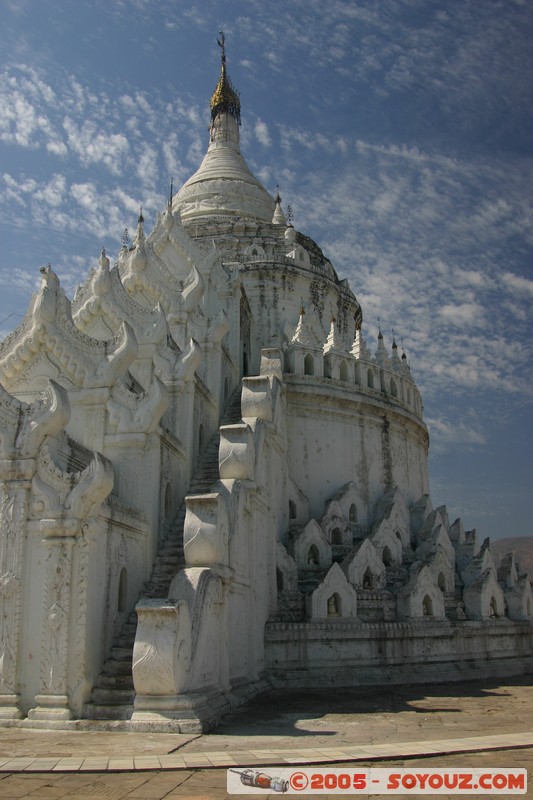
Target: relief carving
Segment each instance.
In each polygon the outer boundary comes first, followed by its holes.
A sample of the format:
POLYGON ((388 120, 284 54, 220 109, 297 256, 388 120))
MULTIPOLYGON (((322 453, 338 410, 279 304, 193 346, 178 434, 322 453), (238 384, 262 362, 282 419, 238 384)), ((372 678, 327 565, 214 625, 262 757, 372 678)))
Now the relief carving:
POLYGON ((72 540, 51 540, 48 546, 46 565, 44 600, 44 625, 41 652, 41 694, 63 695, 67 693, 66 679, 67 675, 67 644, 71 578, 72 540))
POLYGON ((185 282, 181 297, 183 310, 189 313, 193 311, 200 302, 205 292, 205 284, 203 279, 196 267, 194 265, 185 282))
POLYGON ((170 396, 166 386, 156 377, 147 391, 140 395, 134 394, 120 384, 116 384, 107 405, 110 423, 116 427, 118 433, 149 433, 155 430, 170 401, 170 396))
POLYGON ((177 372, 177 379, 186 382, 190 381, 193 377, 196 370, 199 366, 202 360, 202 351, 198 342, 191 338, 187 349, 182 356, 180 362, 177 372))
POLYGON ((133 654, 133 678, 136 691, 139 695, 173 695, 186 690, 189 675, 191 659, 191 621, 187 603, 179 600, 175 605, 156 601, 142 601, 137 605, 138 625, 133 654))

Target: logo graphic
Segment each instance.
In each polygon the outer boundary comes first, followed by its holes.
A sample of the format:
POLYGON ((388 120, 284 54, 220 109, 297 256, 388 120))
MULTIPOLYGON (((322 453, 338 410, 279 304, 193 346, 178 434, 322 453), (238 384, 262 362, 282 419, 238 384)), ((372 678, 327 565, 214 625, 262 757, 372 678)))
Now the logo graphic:
POLYGON ((274 792, 286 793, 289 787, 289 781, 278 777, 271 777, 265 773, 256 771, 249 769, 241 771, 231 769, 228 771, 238 774, 243 785, 263 789, 268 789, 274 792))

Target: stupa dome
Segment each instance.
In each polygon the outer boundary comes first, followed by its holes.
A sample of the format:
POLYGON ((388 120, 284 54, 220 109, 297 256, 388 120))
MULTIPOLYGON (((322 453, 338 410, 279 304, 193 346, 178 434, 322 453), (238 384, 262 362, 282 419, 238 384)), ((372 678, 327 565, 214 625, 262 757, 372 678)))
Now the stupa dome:
POLYGON ((226 216, 240 216, 271 223, 275 207, 275 201, 249 169, 240 151, 239 133, 240 117, 240 99, 227 74, 224 40, 222 33, 219 42, 222 50, 221 70, 218 82, 210 101, 211 115, 210 140, 207 152, 199 168, 185 183, 173 200, 173 209, 179 211, 183 221, 209 215, 226 216))

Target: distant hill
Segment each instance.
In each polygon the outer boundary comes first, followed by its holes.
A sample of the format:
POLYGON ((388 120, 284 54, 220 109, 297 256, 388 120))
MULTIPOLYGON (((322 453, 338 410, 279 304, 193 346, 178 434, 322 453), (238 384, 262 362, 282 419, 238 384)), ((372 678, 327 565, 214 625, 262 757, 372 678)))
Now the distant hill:
POLYGON ((514 552, 515 558, 519 565, 521 573, 527 572, 532 580, 533 578, 533 536, 527 536, 525 537, 515 537, 497 540, 491 540, 490 549, 497 567, 499 566, 502 558, 509 552, 514 552))

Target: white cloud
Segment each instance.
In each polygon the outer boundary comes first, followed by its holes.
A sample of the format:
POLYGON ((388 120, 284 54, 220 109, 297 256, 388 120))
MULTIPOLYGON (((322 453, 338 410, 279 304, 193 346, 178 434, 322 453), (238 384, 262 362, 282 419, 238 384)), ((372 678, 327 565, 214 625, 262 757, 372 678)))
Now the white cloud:
POLYGON ((119 187, 111 192, 111 197, 116 199, 122 206, 125 210, 138 215, 142 204, 139 199, 134 198, 119 187))
MULTIPOLYGON (((520 396, 531 370, 524 349, 525 327, 530 316, 533 283, 509 255, 533 243, 533 228, 527 163, 509 150, 489 159, 482 147, 472 151, 441 147, 438 133, 428 127, 426 139, 395 134, 391 127, 370 132, 364 123, 376 103, 389 127, 396 117, 376 101, 378 89, 408 105, 415 99, 423 116, 424 97, 433 92, 439 121, 445 104, 459 125, 472 124, 473 113, 465 109, 458 115, 459 98, 486 97, 472 76, 461 88, 461 74, 483 62, 486 42, 499 36, 491 19, 487 23, 489 37, 480 49, 467 50, 469 9, 459 11, 460 42, 438 38, 453 21, 430 13, 418 29, 395 3, 384 0, 385 12, 334 1, 326 5, 310 0, 298 4, 302 24, 296 29, 288 24, 292 10, 281 5, 276 16, 259 2, 250 2, 234 24, 231 36, 243 35, 248 47, 234 63, 251 73, 250 51, 255 71, 246 78, 264 88, 266 71, 288 70, 284 87, 269 116, 260 94, 243 109, 242 149, 254 172, 272 192, 279 182, 285 204, 294 206, 296 227, 319 241, 342 277, 347 276, 363 306, 366 336, 374 347, 378 316, 388 337, 393 326, 398 340, 403 337, 415 376, 429 400, 451 393, 462 398, 482 389, 520 396), (444 57, 447 47, 461 55, 461 64, 448 66, 444 57), (450 79, 450 97, 435 81, 450 79), (318 94, 316 81, 323 77, 328 90, 318 94), (307 23, 320 10, 321 26, 307 23), (349 61, 344 61, 347 45, 354 47, 349 61), (367 106, 358 103, 364 85, 367 106), (397 35, 391 36, 392 19, 398 23, 397 35)), ((74 182, 63 187, 52 182, 54 168, 30 185, 28 176, 10 168, 11 181, 4 180, 0 208, 16 224, 22 207, 29 222, 64 231, 81 231, 99 239, 110 235, 115 242, 123 228, 133 226, 141 203, 146 217, 164 204, 170 176, 176 189, 198 166, 205 153, 208 96, 196 102, 160 87, 146 92, 121 84, 114 99, 110 85, 84 83, 78 76, 52 82, 35 73, 10 70, 0 96, 11 100, 18 91, 23 102, 19 115, 9 122, 0 113, 0 135, 18 132, 22 142, 62 158, 60 170, 74 182), (120 191, 111 179, 120 175, 120 191)), ((173 31, 184 25, 182 15, 167 8, 164 15, 173 31)), ((212 68, 216 79, 218 53, 213 41, 212 68)), ((215 6, 209 3, 202 24, 212 19, 215 6)), ((149 4, 141 4, 134 13, 149 15, 149 4)))
POLYGON ((34 199, 38 201, 42 201, 49 206, 58 207, 64 201, 66 192, 66 180, 64 176, 59 174, 54 174, 50 181, 45 185, 39 188, 33 195, 34 199))
POLYGON ((69 117, 65 117, 63 124, 67 137, 69 148, 78 155, 81 163, 85 166, 101 163, 105 165, 113 175, 121 175, 124 159, 129 150, 129 143, 127 137, 121 133, 108 133, 100 130, 94 122, 86 120, 83 125, 79 125, 69 117))
POLYGON ((68 155, 68 148, 65 143, 60 140, 56 140, 47 142, 46 147, 47 151, 53 155, 57 155, 62 157, 68 155))
POLYGON ((472 302, 462 302, 464 303, 447 304, 442 307, 439 312, 447 322, 460 327, 470 327, 475 325, 479 325, 483 318, 484 314, 484 310, 478 303, 472 302))
POLYGON ((159 174, 157 154, 156 150, 145 142, 142 146, 140 154, 137 158, 137 174, 143 186, 155 186, 157 182, 159 174))
POLYGON ((8 205, 14 201, 18 206, 25 206, 27 201, 27 196, 34 192, 38 184, 33 178, 22 177, 18 180, 8 173, 3 173, 2 180, 4 185, 0 197, 0 204, 8 205))
POLYGON ((533 297, 533 280, 508 272, 504 272, 501 276, 501 282, 504 288, 513 294, 529 297, 533 297))
POLYGON ((177 134, 173 131, 162 144, 162 150, 165 168, 167 174, 170 178, 177 176, 181 173, 181 163, 178 157, 179 149, 179 140, 177 134))
POLYGON ((258 119, 255 124, 254 129, 255 135, 258 141, 265 147, 270 147, 272 143, 267 124, 260 119, 258 119))
POLYGON ((37 128, 36 112, 34 106, 23 96, 18 92, 11 92, 8 96, 4 95, 0 100, 0 137, 3 141, 13 143, 25 148, 37 146, 33 135, 37 128))
POLYGON ((474 421, 456 420, 452 421, 443 417, 433 418, 426 418, 426 422, 431 434, 431 438, 432 448, 439 452, 445 452, 459 444, 468 448, 470 446, 482 446, 487 444, 486 434, 483 431, 479 422, 474 421))
POLYGON ((93 211, 97 208, 99 201, 99 194, 94 183, 90 182, 84 183, 73 183, 69 191, 78 204, 87 211, 93 211))

